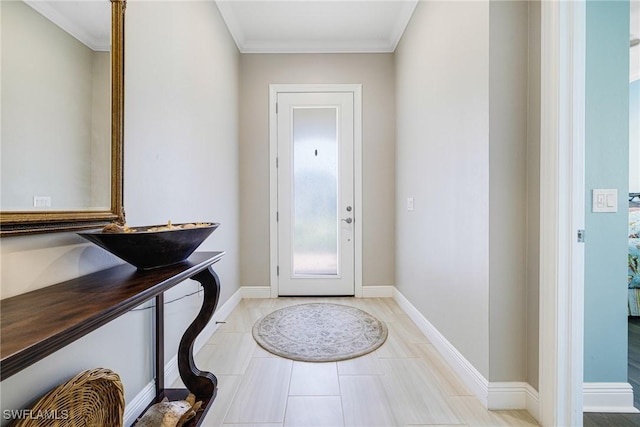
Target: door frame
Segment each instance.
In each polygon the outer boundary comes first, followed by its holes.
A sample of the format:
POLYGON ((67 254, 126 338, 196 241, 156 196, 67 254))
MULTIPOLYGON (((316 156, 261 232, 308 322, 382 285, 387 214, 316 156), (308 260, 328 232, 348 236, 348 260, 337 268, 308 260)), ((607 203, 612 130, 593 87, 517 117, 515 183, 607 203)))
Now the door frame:
POLYGON ((582 1, 570 2, 543 2, 541 4, 541 124, 540 181, 540 241, 539 398, 538 419, 543 426, 572 426, 579 427, 583 425, 584 299, 584 244, 578 242, 577 231, 584 228, 585 203, 584 158, 585 141, 586 3, 582 1))
POLYGON ((276 106, 278 93, 330 92, 347 92, 353 94, 354 108, 353 114, 354 120, 354 215, 354 293, 355 297, 362 297, 362 225, 364 216, 362 199, 362 84, 269 84, 269 142, 270 220, 270 298, 277 298, 279 294, 279 283, 277 271, 278 261, 278 227, 277 218, 278 196, 278 177, 276 164, 278 143, 277 138, 277 123, 276 106))

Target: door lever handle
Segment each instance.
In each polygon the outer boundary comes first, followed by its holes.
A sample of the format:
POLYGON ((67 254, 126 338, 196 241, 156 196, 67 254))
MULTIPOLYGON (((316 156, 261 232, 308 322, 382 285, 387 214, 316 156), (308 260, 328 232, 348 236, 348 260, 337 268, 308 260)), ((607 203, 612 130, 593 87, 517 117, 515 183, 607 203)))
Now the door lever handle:
POLYGON ((341 220, 347 223, 347 224, 351 224, 353 221, 353 219, 351 218, 345 218, 347 219, 343 219, 341 220))

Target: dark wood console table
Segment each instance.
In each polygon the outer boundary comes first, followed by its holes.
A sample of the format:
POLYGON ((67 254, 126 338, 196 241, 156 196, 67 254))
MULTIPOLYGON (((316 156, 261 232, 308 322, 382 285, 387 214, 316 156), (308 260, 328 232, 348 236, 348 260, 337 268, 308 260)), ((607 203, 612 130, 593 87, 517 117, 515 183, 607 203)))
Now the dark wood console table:
POLYGON ((166 395, 172 400, 185 398, 189 391, 203 401, 204 410, 188 425, 198 425, 213 401, 217 391, 217 379, 212 373, 200 371, 195 365, 193 355, 194 341, 210 320, 218 303, 220 288, 220 281, 211 266, 223 257, 224 252, 197 252, 183 263, 151 270, 141 271, 128 264, 114 267, 0 301, 0 381, 11 376, 152 298, 156 299, 155 373, 157 401, 166 395), (178 365, 180 376, 188 390, 164 389, 164 359, 163 292, 189 278, 199 281, 204 291, 203 304, 200 311, 183 335, 178 348, 178 365))

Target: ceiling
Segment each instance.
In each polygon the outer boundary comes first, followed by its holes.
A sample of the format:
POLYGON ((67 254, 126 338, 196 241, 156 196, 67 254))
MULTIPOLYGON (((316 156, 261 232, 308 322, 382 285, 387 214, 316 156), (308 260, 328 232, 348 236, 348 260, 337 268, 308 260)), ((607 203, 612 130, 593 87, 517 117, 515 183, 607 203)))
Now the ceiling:
MULTIPOLYGON (((216 0, 217 5, 241 53, 305 53, 348 52, 394 52, 419 0, 216 0)), ((110 3, 106 1, 49 1, 25 0, 25 2, 94 50, 109 50, 110 40, 110 3)), ((631 39, 640 38, 640 0, 630 0, 631 22, 630 31, 631 39)), ((634 50, 640 50, 640 45, 632 49, 632 64, 636 59, 634 50)))
POLYGON ((52 1, 24 0, 28 5, 94 51, 110 51, 111 14, 110 3, 106 1, 52 1))
POLYGON ((217 0, 216 3, 241 53, 327 53, 350 52, 393 52, 401 37, 419 0, 241 0, 217 0))

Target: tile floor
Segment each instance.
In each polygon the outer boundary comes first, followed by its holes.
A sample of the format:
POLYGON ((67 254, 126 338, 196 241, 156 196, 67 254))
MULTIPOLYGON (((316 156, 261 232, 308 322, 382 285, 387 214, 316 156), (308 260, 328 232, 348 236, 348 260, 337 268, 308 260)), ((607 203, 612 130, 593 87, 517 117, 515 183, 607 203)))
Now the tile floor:
MULTIPOLYGON (((349 298, 280 298, 243 300, 195 357, 198 368, 212 372, 217 376, 219 389, 217 397, 202 426, 251 427, 413 426, 537 426, 536 421, 525 411, 487 411, 465 387, 418 328, 392 299, 380 298, 361 299, 349 298), (374 315, 387 324, 389 331, 387 342, 373 353, 351 360, 328 363, 311 363, 292 361, 270 354, 257 345, 251 336, 251 328, 258 319, 276 309, 288 305, 321 301, 355 306, 374 315)), ((173 387, 181 387, 179 380, 173 387)))

